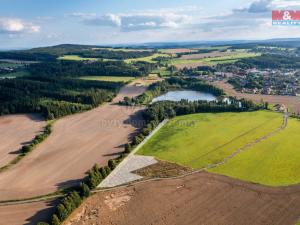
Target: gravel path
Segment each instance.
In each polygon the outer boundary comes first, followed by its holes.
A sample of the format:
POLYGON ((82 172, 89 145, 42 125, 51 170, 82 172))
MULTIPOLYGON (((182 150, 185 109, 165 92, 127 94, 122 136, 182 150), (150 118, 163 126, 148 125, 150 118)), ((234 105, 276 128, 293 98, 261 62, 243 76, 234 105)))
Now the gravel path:
POLYGON ((133 174, 132 171, 135 171, 153 164, 156 164, 157 162, 154 157, 148 156, 129 155, 125 163, 121 163, 109 176, 99 185, 99 187, 106 188, 118 186, 127 183, 138 180, 143 178, 143 177, 136 174, 133 174))
POLYGON ((117 166, 107 178, 102 181, 98 187, 103 188, 109 188, 114 187, 128 183, 134 181, 142 179, 143 177, 132 173, 132 171, 136 171, 137 170, 157 163, 157 161, 154 157, 150 156, 144 156, 134 155, 156 132, 168 122, 167 118, 157 126, 139 145, 117 166))

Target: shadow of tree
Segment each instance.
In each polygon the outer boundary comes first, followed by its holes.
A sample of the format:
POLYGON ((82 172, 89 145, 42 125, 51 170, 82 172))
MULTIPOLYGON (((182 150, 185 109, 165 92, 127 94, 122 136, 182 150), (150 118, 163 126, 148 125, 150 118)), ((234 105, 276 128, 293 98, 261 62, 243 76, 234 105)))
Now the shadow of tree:
POLYGON ((54 200, 50 200, 46 202, 46 208, 42 209, 38 211, 32 216, 26 219, 26 221, 25 225, 35 225, 39 222, 45 222, 50 223, 51 221, 51 217, 52 215, 55 211, 57 204, 58 206, 59 200, 60 199, 56 199, 54 200))

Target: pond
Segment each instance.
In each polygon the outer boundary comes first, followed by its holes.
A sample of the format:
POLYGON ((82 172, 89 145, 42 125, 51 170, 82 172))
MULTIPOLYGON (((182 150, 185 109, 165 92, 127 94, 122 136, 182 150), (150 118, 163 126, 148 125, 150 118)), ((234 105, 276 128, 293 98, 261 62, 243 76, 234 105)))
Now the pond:
POLYGON ((188 90, 179 90, 177 91, 170 91, 160 96, 153 99, 152 102, 163 101, 167 100, 174 101, 179 101, 183 99, 185 99, 189 101, 196 101, 201 100, 208 101, 212 101, 216 100, 216 96, 213 96, 215 95, 209 93, 196 91, 188 90))

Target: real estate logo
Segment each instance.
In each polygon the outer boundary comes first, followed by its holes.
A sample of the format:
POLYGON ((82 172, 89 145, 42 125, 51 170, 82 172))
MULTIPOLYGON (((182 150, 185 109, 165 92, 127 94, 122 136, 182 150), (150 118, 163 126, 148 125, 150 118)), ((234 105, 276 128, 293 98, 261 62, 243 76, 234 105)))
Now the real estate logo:
POLYGON ((300 10, 273 10, 272 13, 272 23, 275 27, 276 25, 283 26, 300 26, 300 10))

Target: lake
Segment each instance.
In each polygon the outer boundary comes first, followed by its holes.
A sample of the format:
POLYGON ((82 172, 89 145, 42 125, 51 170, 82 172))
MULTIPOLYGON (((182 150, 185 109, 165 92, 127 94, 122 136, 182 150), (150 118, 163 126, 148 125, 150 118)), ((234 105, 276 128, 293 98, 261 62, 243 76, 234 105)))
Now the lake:
POLYGON ((216 97, 213 95, 209 93, 202 92, 189 90, 179 90, 177 91, 170 91, 160 96, 153 99, 152 102, 163 101, 167 100, 174 101, 179 101, 183 99, 185 99, 189 101, 197 101, 199 100, 212 101, 216 100, 216 97))

